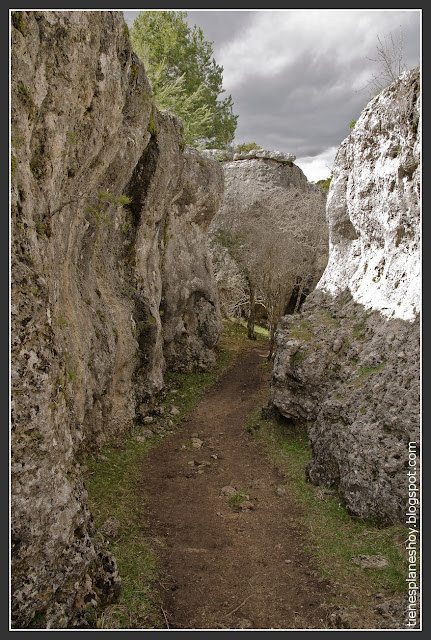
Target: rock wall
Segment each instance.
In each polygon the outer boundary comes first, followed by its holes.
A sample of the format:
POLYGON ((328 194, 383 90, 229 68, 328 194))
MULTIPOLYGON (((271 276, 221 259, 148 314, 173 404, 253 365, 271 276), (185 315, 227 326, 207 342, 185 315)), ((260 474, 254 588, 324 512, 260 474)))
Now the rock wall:
POLYGON ((408 498, 407 479, 409 443, 415 442, 415 453, 419 453, 420 295, 420 91, 418 70, 411 70, 367 104, 350 136, 342 143, 336 157, 327 203, 327 215, 330 233, 330 247, 328 265, 314 292, 308 299, 300 316, 284 316, 279 326, 272 384, 272 402, 285 417, 304 423, 308 428, 314 457, 306 469, 311 482, 336 487, 352 514, 386 524, 404 520, 408 498))
POLYGON ((145 71, 133 52, 121 12, 12 12, 12 192, 11 196, 12 428, 12 627, 58 628, 87 626, 88 609, 116 598, 121 587, 115 560, 95 543, 80 466, 83 456, 130 429, 136 409, 162 387, 166 365, 184 369, 210 367, 221 328, 217 291, 205 245, 207 227, 222 198, 223 176, 219 163, 184 146, 182 126, 174 117, 155 110, 145 71))
POLYGON ((309 182, 299 167, 294 164, 295 155, 260 149, 243 154, 235 154, 232 162, 224 162, 225 192, 221 206, 211 223, 209 231, 209 247, 219 288, 220 302, 224 315, 232 315, 247 288, 246 277, 252 281, 257 295, 268 307, 277 300, 284 311, 298 278, 302 277, 310 288, 316 285, 327 263, 328 249, 328 232, 325 217, 326 194, 321 188, 309 182))

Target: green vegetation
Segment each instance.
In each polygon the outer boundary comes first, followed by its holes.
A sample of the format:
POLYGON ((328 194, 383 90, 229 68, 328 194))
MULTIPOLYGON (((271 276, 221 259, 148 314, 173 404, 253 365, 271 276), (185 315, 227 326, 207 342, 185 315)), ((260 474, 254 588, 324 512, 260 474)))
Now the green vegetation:
POLYGON ((102 190, 98 192, 98 200, 103 202, 107 202, 115 204, 119 206, 124 206, 131 203, 131 198, 123 194, 118 195, 120 196, 115 196, 105 191, 102 190))
POLYGON ((356 324, 353 329, 352 332, 353 337, 358 339, 362 339, 365 337, 366 331, 366 325, 365 321, 361 321, 361 322, 356 324))
POLYGON ((229 497, 228 501, 229 505, 234 508, 239 506, 244 502, 249 502, 250 500, 250 496, 249 496, 242 491, 240 491, 229 497))
POLYGON ((13 27, 19 31, 20 31, 23 36, 25 36, 27 32, 27 31, 24 20, 23 19, 23 15, 21 11, 12 11, 11 14, 11 22, 13 27))
POLYGON ((380 370, 384 367, 386 363, 379 363, 379 364, 369 367, 360 367, 359 370, 359 375, 363 377, 367 377, 373 373, 374 373, 380 370))
POLYGON ((105 191, 102 190, 98 192, 97 199, 97 203, 93 206, 91 205, 87 207, 87 211, 95 220, 98 226, 102 223, 108 226, 112 226, 113 222, 107 214, 106 206, 112 204, 123 209, 127 214, 128 210, 124 207, 131 202, 131 198, 123 194, 116 196, 105 191))
POLYGON ((304 359, 306 355, 304 351, 299 350, 294 354, 291 356, 290 361, 293 367, 300 365, 304 359))
POLYGON ((46 171, 46 164, 48 156, 44 149, 42 145, 39 145, 34 154, 30 162, 30 169, 33 175, 37 179, 39 179, 45 175, 46 171))
POLYGON ((152 109, 150 114, 150 118, 149 123, 147 129, 151 136, 157 139, 158 135, 158 130, 155 124, 154 119, 154 110, 152 109))
POLYGON ((352 120, 349 125, 349 128, 352 129, 353 129, 356 124, 356 120, 352 120))
POLYGON ((12 151, 11 152, 11 179, 13 179, 18 163, 18 161, 16 157, 14 155, 12 151))
POLYGON ((150 447, 159 442, 157 438, 151 442, 139 442, 130 438, 118 448, 106 447, 102 450, 103 458, 87 458, 88 476, 85 483, 89 498, 89 505, 94 517, 96 527, 100 527, 108 517, 114 516, 121 523, 118 540, 111 542, 109 548, 116 558, 122 581, 122 591, 118 602, 106 608, 99 618, 99 625, 105 628, 158 628, 162 627, 155 589, 157 578, 157 568, 156 557, 151 545, 151 541, 145 537, 142 526, 142 495, 137 489, 141 484, 145 455, 150 447))
POLYGON ((238 144, 236 147, 236 151, 241 154, 243 154, 247 153, 252 150, 257 150, 262 148, 254 142, 249 142, 251 143, 246 143, 238 144))
POLYGON ((387 363, 383 362, 373 366, 365 367, 359 367, 358 375, 354 381, 355 387, 360 387, 364 385, 368 377, 384 368, 387 363))
POLYGON ((18 94, 21 98, 24 103, 31 101, 31 96, 30 96, 28 87, 27 87, 21 83, 18 86, 17 91, 18 89, 18 94))
POLYGON ((180 11, 149 11, 145 10, 136 18, 130 32, 133 48, 143 62, 153 90, 153 98, 160 109, 166 109, 178 116, 183 122, 186 143, 196 146, 200 145, 209 148, 223 148, 233 141, 238 117, 233 114, 233 103, 230 95, 222 100, 217 99, 222 92, 222 76, 223 68, 217 65, 213 57, 212 43, 205 40, 202 30, 196 26, 190 27, 187 21, 187 13, 180 11))
POLYGON ((40 221, 36 221, 35 223, 35 227, 37 234, 37 235, 39 238, 45 234, 46 232, 46 224, 40 221))
POLYGON ((59 314, 58 318, 57 319, 58 324, 60 328, 63 328, 67 326, 67 322, 63 315, 64 314, 59 314))
POLYGON ((319 313, 319 324, 320 326, 331 327, 336 327, 340 326, 340 323, 337 318, 333 315, 331 311, 327 310, 320 310, 319 313))
POLYGON ((313 327, 312 323, 308 320, 301 320, 299 324, 291 328, 289 332, 289 335, 294 338, 307 342, 311 340, 313 336, 313 327))
MULTIPOLYGON (((256 335, 256 339, 262 339, 266 341, 269 337, 269 330, 264 327, 258 325, 254 325, 254 331, 256 335)), ((243 320, 239 319, 231 318, 230 321, 234 323, 236 323, 242 327, 246 330, 247 330, 247 322, 243 320)))
POLYGON ((407 573, 407 555, 403 553, 403 542, 406 536, 406 528, 400 525, 394 525, 383 529, 370 522, 361 521, 350 516, 335 491, 326 493, 306 480, 304 470, 312 455, 305 428, 293 425, 282 417, 263 418, 259 409, 250 416, 248 429, 263 446, 270 460, 284 476, 295 502, 301 509, 300 523, 306 550, 315 558, 322 577, 343 585, 343 598, 348 599, 345 603, 337 599, 336 605, 352 605, 369 610, 368 597, 377 592, 405 593, 405 577, 407 573), (389 560, 389 565, 384 568, 365 571, 351 563, 350 558, 359 554, 370 555, 382 555, 389 560), (257 420, 260 426, 259 430, 249 430, 257 420))
POLYGON ((333 176, 332 172, 331 174, 328 178, 324 180, 324 179, 318 181, 315 183, 323 189, 323 190, 327 192, 329 189, 330 184, 333 177, 333 176))

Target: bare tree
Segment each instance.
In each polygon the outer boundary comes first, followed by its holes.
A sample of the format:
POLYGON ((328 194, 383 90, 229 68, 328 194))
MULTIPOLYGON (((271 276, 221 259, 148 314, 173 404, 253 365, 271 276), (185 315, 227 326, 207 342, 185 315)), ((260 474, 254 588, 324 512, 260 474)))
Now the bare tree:
POLYGON ((281 191, 276 201, 263 195, 255 206, 238 210, 235 206, 236 202, 231 203, 228 212, 212 235, 210 246, 223 312, 227 315, 235 315, 246 318, 249 339, 255 339, 256 310, 259 306, 265 310, 266 324, 269 331, 270 358, 273 352, 275 331, 281 316, 285 314, 289 301, 293 302, 292 313, 298 311, 307 294, 323 272, 327 259, 328 232, 325 217, 325 196, 320 187, 304 186, 281 191))
POLYGON ((393 82, 407 69, 404 61, 403 42, 403 33, 401 29, 398 35, 394 35, 392 32, 382 40, 379 35, 377 36, 378 42, 376 46, 376 58, 366 58, 379 65, 379 69, 377 73, 373 74, 372 78, 367 84, 365 88, 370 87, 375 91, 380 91, 393 82))
POLYGON ((308 294, 316 284, 326 265, 328 246, 328 233, 326 223, 322 216, 323 211, 321 193, 317 188, 315 192, 299 193, 296 199, 298 209, 306 212, 306 216, 302 216, 301 225, 293 218, 285 218, 285 226, 276 233, 274 229, 268 226, 255 235, 259 240, 259 247, 253 269, 257 274, 257 286, 267 313, 269 336, 269 358, 273 355, 275 330, 281 317, 287 313, 297 313, 308 294))

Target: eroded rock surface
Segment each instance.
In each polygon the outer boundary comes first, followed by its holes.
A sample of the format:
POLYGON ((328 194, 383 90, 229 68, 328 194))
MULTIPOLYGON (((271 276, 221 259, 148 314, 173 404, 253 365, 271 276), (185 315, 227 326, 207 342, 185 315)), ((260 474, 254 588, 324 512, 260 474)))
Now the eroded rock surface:
POLYGON ((328 265, 313 294, 308 298, 300 315, 283 317, 276 335, 277 347, 272 384, 272 402, 283 415, 307 426, 314 456, 306 471, 312 483, 336 487, 352 514, 387 524, 405 519, 408 496, 409 443, 413 443, 415 455, 419 456, 420 293, 419 214, 419 131, 420 95, 418 70, 406 73, 367 105, 350 136, 343 142, 337 155, 327 203, 327 215, 330 232, 330 249, 328 265))
POLYGON ((283 164, 289 164, 291 167, 297 157, 293 154, 273 150, 257 149, 255 150, 251 150, 246 153, 235 153, 233 157, 233 161, 261 158, 275 161, 275 162, 283 164))
POLYGON ((237 315, 244 302, 244 294, 252 284, 256 292, 256 298, 263 301, 267 309, 280 305, 283 313, 296 284, 300 280, 307 291, 316 285, 327 263, 328 249, 328 232, 325 217, 326 194, 320 187, 309 182, 300 168, 293 163, 295 155, 260 149, 244 154, 235 154, 233 161, 224 162, 225 190, 221 206, 210 225, 209 234, 209 246, 218 285, 222 311, 225 316, 237 315))
POLYGON ((115 560, 95 543, 80 466, 83 456, 111 439, 127 432, 135 416, 135 407, 145 402, 162 387, 165 366, 175 362, 178 368, 209 367, 221 329, 217 293, 205 247, 206 229, 222 198, 223 178, 219 164, 184 146, 182 126, 173 116, 159 113, 152 105, 150 88, 143 68, 133 52, 121 12, 23 11, 12 17, 12 361, 12 572, 13 578, 12 623, 15 628, 57 628, 95 625, 90 615, 95 606, 117 598, 120 586, 115 560))

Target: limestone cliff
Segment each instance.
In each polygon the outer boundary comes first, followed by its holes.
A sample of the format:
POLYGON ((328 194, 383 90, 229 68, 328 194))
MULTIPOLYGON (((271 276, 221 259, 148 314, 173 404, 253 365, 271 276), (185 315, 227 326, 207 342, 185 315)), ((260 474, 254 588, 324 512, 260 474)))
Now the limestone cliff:
POLYGON ((209 245, 219 289, 222 311, 226 316, 238 315, 245 303, 247 289, 250 285, 255 289, 256 299, 265 306, 265 316, 271 316, 271 310, 277 306, 277 321, 296 292, 295 286, 301 281, 304 290, 314 287, 326 266, 328 251, 328 232, 325 217, 326 194, 321 188, 309 182, 299 167, 294 164, 295 156, 291 154, 259 149, 243 154, 235 154, 232 161, 224 162, 225 192, 221 206, 211 223, 209 233, 209 245))
POLYGON ((80 467, 83 456, 116 436, 127 433, 135 417, 135 407, 148 399, 162 387, 165 366, 207 368, 214 360, 213 350, 221 330, 217 292, 205 246, 206 229, 222 198, 223 176, 219 164, 184 145, 182 126, 175 118, 154 108, 145 71, 133 52, 121 12, 12 12, 12 193, 11 197, 12 427, 12 623, 15 628, 34 626, 53 628, 85 626, 88 609, 117 596, 120 584, 114 559, 95 544, 80 467))
POLYGON ((283 415, 308 426, 313 458, 306 470, 311 482, 336 487, 352 514, 385 523, 403 520, 408 499, 406 476, 410 441, 415 443, 415 452, 419 453, 420 283, 420 123, 419 70, 412 70, 384 90, 366 106, 350 135, 342 144, 337 154, 327 202, 327 215, 330 233, 330 247, 328 265, 314 292, 307 301, 300 316, 284 316, 277 332, 277 349, 272 384, 272 401, 283 415))

